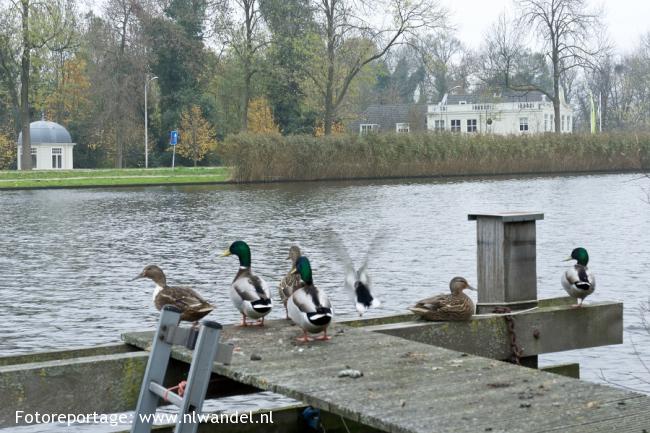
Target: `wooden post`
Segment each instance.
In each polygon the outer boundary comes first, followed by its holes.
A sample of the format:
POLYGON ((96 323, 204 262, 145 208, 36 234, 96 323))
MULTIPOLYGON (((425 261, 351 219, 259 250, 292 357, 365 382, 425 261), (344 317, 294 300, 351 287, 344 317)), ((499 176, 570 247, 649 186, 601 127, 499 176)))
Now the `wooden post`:
MULTIPOLYGON (((537 306, 536 243, 536 220, 544 219, 542 213, 507 212, 490 214, 468 214, 468 220, 477 220, 477 279, 478 299, 476 314, 492 313, 499 306, 508 308, 514 311, 530 308, 537 306)), ((520 364, 537 369, 537 356, 527 356, 520 359, 520 364)))
POLYGON ((477 314, 492 313, 497 306, 504 306, 516 311, 537 306, 536 243, 536 232, 535 221, 543 219, 543 213, 513 213, 477 214, 468 214, 468 220, 477 220, 477 283, 478 295, 477 314))

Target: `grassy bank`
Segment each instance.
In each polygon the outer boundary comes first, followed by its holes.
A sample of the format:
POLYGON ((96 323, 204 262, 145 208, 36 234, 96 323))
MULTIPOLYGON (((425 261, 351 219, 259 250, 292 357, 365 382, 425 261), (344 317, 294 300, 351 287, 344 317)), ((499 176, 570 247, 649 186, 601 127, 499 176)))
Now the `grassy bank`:
POLYGON ((230 169, 226 167, 203 167, 195 168, 177 167, 172 172, 171 168, 139 169, 97 169, 53 170, 43 171, 37 170, 24 172, 20 171, 0 171, 0 189, 17 188, 48 187, 76 187, 142 185, 173 184, 201 183, 222 182, 227 180, 231 177, 230 169))
POLYGON ((221 157, 233 168, 232 179, 238 181, 300 180, 489 174, 534 173, 642 170, 650 168, 650 133, 636 134, 620 134, 578 135, 580 134, 513 136, 445 134, 419 134, 341 135, 329 137, 262 135, 241 134, 228 137, 221 147, 221 157))

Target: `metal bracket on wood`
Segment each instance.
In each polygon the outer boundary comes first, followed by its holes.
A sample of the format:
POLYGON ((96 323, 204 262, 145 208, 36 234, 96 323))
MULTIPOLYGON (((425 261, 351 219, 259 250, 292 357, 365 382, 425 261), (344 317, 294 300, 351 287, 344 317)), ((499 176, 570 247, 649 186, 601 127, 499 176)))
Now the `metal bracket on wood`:
POLYGON ((179 408, 175 433, 196 433, 199 425, 197 415, 201 412, 214 362, 230 363, 233 350, 233 345, 218 343, 222 327, 217 322, 203 321, 199 331, 178 327, 181 311, 175 307, 169 305, 162 308, 158 329, 155 335, 143 381, 130 433, 150 433, 159 399, 164 398, 179 408), (162 386, 169 361, 173 344, 179 344, 191 349, 195 348, 186 384, 182 396, 167 389, 162 386))

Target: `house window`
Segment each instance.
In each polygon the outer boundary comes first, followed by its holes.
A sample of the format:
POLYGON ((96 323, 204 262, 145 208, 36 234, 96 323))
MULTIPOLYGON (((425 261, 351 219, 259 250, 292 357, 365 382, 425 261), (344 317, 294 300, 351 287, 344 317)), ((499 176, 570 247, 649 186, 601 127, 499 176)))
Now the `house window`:
POLYGON ((567 132, 571 132, 572 130, 571 116, 567 115, 567 121, 566 128, 567 132))
POLYGON ((476 132, 477 130, 477 119, 467 119, 467 132, 476 132))
POLYGON ((454 132, 460 132, 461 130, 461 120, 459 119, 452 119, 451 122, 451 131, 454 132))
POLYGON ((544 131, 548 131, 549 130, 548 125, 549 127, 549 121, 548 123, 549 117, 549 115, 548 114, 544 114, 544 131))
POLYGON ((563 114, 561 117, 561 130, 562 132, 565 131, 565 117, 563 114))
POLYGON ((30 151, 31 152, 31 156, 32 168, 37 168, 37 149, 32 147, 30 151))
POLYGON ((377 132, 379 129, 379 125, 377 124, 361 124, 360 127, 360 134, 367 134, 373 132, 377 132))
POLYGON ((434 130, 437 131, 444 131, 445 129, 445 121, 443 120, 434 120, 434 130))
POLYGON ((62 148, 53 148, 51 149, 52 155, 52 168, 55 169, 61 169, 62 167, 62 148))
POLYGON ((519 131, 522 132, 526 132, 529 130, 528 119, 527 117, 523 117, 519 119, 519 131))
POLYGON ((396 132, 399 133, 409 133, 410 131, 410 124, 408 123, 396 123, 396 132))

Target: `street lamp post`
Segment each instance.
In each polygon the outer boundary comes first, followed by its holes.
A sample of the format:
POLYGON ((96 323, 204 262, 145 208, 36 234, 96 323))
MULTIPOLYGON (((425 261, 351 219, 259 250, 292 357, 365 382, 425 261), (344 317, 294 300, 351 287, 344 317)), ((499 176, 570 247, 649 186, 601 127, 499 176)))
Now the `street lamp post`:
POLYGON ((145 122, 145 140, 144 138, 145 144, 145 168, 148 168, 148 111, 147 104, 148 86, 151 81, 158 79, 157 75, 147 79, 147 76, 145 76, 144 96, 145 116, 144 114, 145 122))

